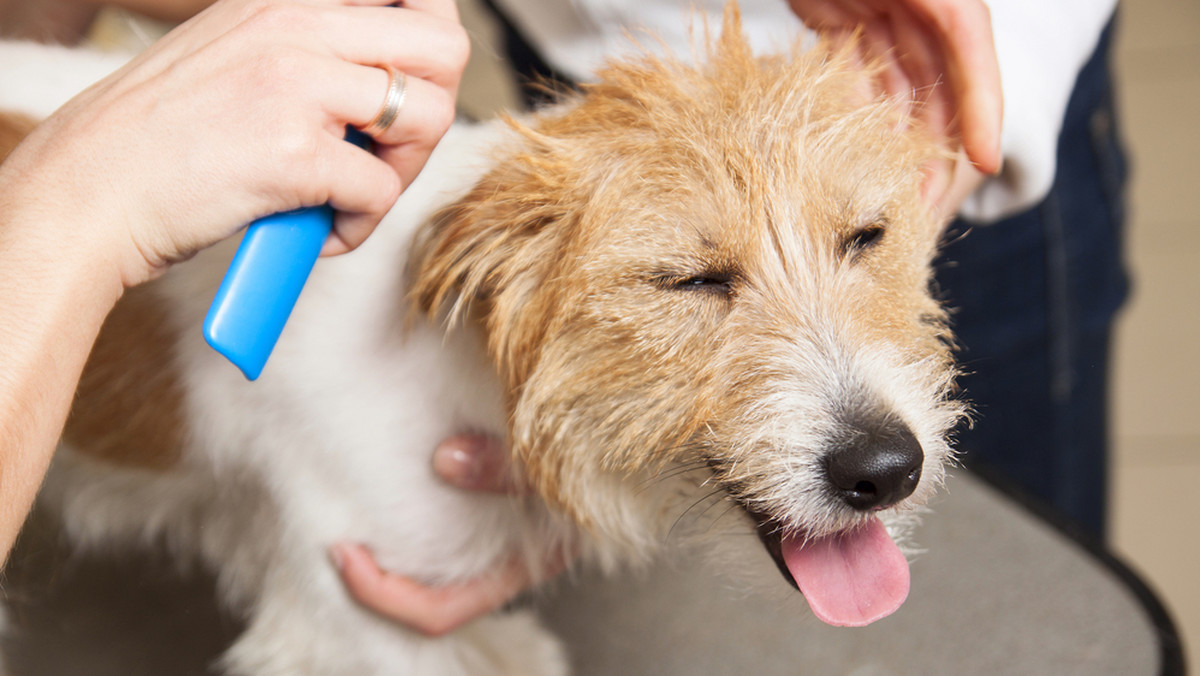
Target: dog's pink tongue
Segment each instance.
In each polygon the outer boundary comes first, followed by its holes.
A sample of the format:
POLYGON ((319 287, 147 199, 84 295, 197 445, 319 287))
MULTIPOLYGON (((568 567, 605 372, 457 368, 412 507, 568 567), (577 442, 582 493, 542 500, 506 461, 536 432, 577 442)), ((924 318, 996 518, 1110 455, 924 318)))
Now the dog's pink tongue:
POLYGON ((816 616, 826 623, 837 626, 864 626, 889 615, 899 608, 909 594, 910 578, 907 561, 880 521, 873 518, 867 525, 857 530, 817 539, 783 538, 782 553, 785 563, 816 616))

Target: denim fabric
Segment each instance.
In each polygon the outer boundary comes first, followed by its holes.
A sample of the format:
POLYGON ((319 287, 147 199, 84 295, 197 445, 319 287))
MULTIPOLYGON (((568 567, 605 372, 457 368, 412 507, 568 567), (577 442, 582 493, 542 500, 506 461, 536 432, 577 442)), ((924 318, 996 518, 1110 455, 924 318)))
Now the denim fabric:
POLYGON ((1108 398, 1111 331, 1115 313, 1129 292, 1122 258, 1126 162, 1118 137, 1108 59, 1112 28, 1111 24, 1075 85, 1058 148, 1058 171, 1052 190, 1038 206, 1002 221, 981 226, 958 222, 951 229, 962 236, 946 247, 937 265, 937 279, 943 297, 954 311, 953 324, 962 348, 958 358, 967 374, 959 382, 978 413, 974 427, 960 432, 957 445, 966 464, 995 471, 1098 537, 1103 537, 1107 510, 1108 398))
MULTIPOLYGON (((967 466, 985 468, 1102 538, 1107 503, 1107 414, 1110 338, 1113 317, 1126 296, 1128 284, 1121 258, 1126 164, 1118 138, 1108 60, 1112 29, 1110 24, 1075 85, 1059 144, 1056 181, 1041 205, 999 222, 976 227, 957 221, 951 228, 952 239, 937 262, 937 285, 953 312, 953 323, 961 346, 960 359, 967 374, 959 381, 977 411, 974 427, 958 431, 958 447, 967 466)), ((515 69, 524 79, 527 106, 544 102, 546 91, 530 82, 570 86, 569 80, 549 67, 493 5, 504 31, 507 53, 515 69)))

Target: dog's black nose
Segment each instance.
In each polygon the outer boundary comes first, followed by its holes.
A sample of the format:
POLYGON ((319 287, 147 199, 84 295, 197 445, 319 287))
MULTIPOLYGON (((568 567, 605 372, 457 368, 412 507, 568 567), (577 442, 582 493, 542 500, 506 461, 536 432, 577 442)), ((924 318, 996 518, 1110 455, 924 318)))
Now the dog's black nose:
POLYGON ((837 495, 853 508, 862 511, 885 508, 894 505, 913 493, 920 480, 924 456, 921 446, 908 426, 899 421, 890 421, 878 427, 860 428, 826 458, 826 473, 837 495))

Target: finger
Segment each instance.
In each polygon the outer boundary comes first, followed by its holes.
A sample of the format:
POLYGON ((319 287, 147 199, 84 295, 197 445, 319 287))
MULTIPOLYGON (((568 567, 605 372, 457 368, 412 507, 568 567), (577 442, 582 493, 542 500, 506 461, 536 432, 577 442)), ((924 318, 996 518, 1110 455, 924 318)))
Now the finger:
POLYGON ((326 159, 322 167, 314 172, 319 185, 329 186, 327 198, 323 200, 339 211, 354 213, 369 213, 384 214, 394 203, 401 191, 401 185, 394 171, 384 162, 370 153, 333 135, 325 135, 319 142, 325 147, 318 150, 318 154, 326 159))
POLYGON ((329 53, 347 61, 368 65, 388 64, 414 77, 426 80, 452 91, 456 90, 470 53, 470 42, 465 30, 457 21, 425 12, 393 7, 372 8, 330 8, 313 14, 307 21, 315 38, 320 40, 329 53))
POLYGON ((323 257, 328 257, 341 255, 357 249, 371 235, 382 220, 382 214, 352 213, 335 211, 333 229, 323 246, 319 255, 323 257))
POLYGON ((339 2, 314 5, 307 2, 264 2, 219 4, 188 22, 189 30, 175 30, 150 48, 155 51, 167 51, 174 61, 212 45, 236 45, 249 55, 266 56, 281 47, 293 47, 333 56, 352 62, 369 65, 389 64, 403 71, 456 91, 470 51, 469 38, 457 18, 399 7, 379 6, 346 6, 339 2))
POLYGON ((793 11, 809 28, 822 32, 835 29, 851 29, 858 25, 863 18, 854 12, 852 8, 826 0, 788 0, 793 11))
MULTIPOLYGON (((443 88, 422 79, 396 71, 395 76, 402 93, 394 119, 382 132, 374 132, 374 139, 380 146, 391 146, 414 142, 424 149, 432 149, 454 121, 456 112, 454 95, 443 88)), ((389 89, 392 83, 386 70, 352 65, 339 62, 345 74, 339 93, 330 92, 326 95, 324 103, 330 115, 339 123, 348 123, 360 128, 365 128, 382 113, 390 94, 389 89)))
POLYGON ((397 0, 319 0, 329 4, 355 6, 396 6, 402 4, 408 4, 397 0))
POLYGON ((427 587, 407 578, 387 573, 379 568, 368 551, 360 545, 336 544, 330 552, 339 569, 343 582, 351 596, 361 604, 385 617, 401 623, 431 637, 441 636, 476 618, 495 610, 530 585, 531 581, 523 566, 514 558, 493 573, 464 583, 442 587, 427 587))
POLYGON ((847 12, 855 17, 855 21, 862 23, 871 21, 885 13, 874 6, 873 3, 866 0, 836 0, 836 4, 842 6, 847 12))
POLYGON ((964 148, 968 156, 982 172, 995 173, 1000 168, 1000 137, 1003 108, 1001 82, 988 9, 981 2, 961 2, 954 0, 911 0, 910 5, 914 12, 938 37, 943 49, 947 73, 957 104, 960 131, 964 148))
POLYGON ((392 167, 399 177, 404 187, 411 185, 428 160, 435 145, 440 139, 440 135, 431 133, 421 138, 398 145, 377 145, 375 153, 378 157, 392 167))
POLYGON ((929 206, 938 206, 949 188, 954 176, 955 161, 946 157, 939 157, 928 162, 923 168, 924 175, 921 190, 921 195, 925 204, 929 206))
POLYGON ((438 446, 433 455, 433 467, 437 475, 447 482, 459 488, 470 490, 516 494, 524 492, 525 488, 514 474, 507 450, 499 440, 485 435, 458 435, 447 439, 438 446))
POLYGON ((862 36, 862 44, 865 60, 873 68, 879 68, 877 76, 881 90, 891 96, 911 97, 912 87, 905 72, 901 68, 898 60, 890 27, 886 21, 874 20, 864 25, 862 36))
POLYGON ((406 0, 397 4, 404 6, 403 7, 417 11, 425 12, 452 21, 458 22, 460 17, 457 7, 457 3, 453 0, 406 0))
POLYGON ((940 193, 933 201, 941 215, 947 220, 951 219, 960 209, 965 200, 982 184, 986 176, 976 168, 966 156, 965 152, 960 151, 953 161, 949 177, 940 193))
POLYGON ((896 52, 902 68, 914 87, 914 97, 917 102, 916 115, 931 134, 957 143, 952 125, 955 114, 952 84, 943 80, 944 60, 937 42, 922 22, 905 9, 898 5, 890 18, 892 22, 892 35, 896 43, 896 52))
POLYGON ((328 186, 326 199, 321 200, 319 195, 305 199, 304 203, 319 204, 327 201, 336 211, 333 231, 321 255, 335 255, 352 250, 363 242, 399 197, 402 187, 400 178, 389 165, 371 154, 333 135, 323 137, 321 143, 325 146, 318 155, 328 159, 322 163, 322 170, 315 172, 315 186, 328 186))
MULTIPOLYGON (((322 256, 338 255, 357 248, 373 231, 400 193, 412 183, 427 161, 433 149, 452 123, 455 114, 453 98, 442 89, 421 80, 406 78, 404 98, 394 123, 375 135, 375 152, 378 162, 388 167, 399 184, 394 186, 382 175, 376 177, 376 183, 382 185, 377 202, 366 201, 366 207, 361 206, 365 196, 355 192, 332 204, 338 209, 332 234, 322 250, 322 256)), ((337 105, 330 113, 336 123, 330 130, 340 129, 344 121, 364 128, 369 122, 364 104, 357 104, 358 111, 350 112, 355 106, 349 103, 365 86, 346 86, 345 96, 330 98, 337 105)), ((366 74, 376 87, 387 88, 388 74, 381 69, 346 65, 360 74, 366 74)), ((352 78, 343 78, 340 82, 349 83, 352 78)), ((378 113, 371 112, 371 120, 378 113)))
POLYGON ((930 88, 941 80, 943 71, 943 61, 941 57, 941 50, 935 38, 921 21, 901 5, 897 5, 893 12, 888 16, 898 60, 915 87, 930 88))

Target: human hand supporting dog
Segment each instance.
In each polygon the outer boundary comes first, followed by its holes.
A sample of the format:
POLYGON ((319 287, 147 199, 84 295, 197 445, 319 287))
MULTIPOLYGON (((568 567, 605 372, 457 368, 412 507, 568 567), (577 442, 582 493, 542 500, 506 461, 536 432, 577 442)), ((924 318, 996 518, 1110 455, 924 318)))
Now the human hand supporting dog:
MULTIPOLYGON (((428 636, 441 636, 500 607, 534 584, 526 567, 514 557, 491 574, 453 586, 431 587, 381 569, 368 549, 361 544, 336 543, 329 553, 349 594, 366 608, 428 636)), ((499 442, 492 438, 470 435, 449 438, 434 453, 433 468, 441 479, 460 489, 514 494, 524 492, 524 487, 515 482, 509 469, 507 452, 499 442)), ((566 566, 569 556, 563 555, 547 563, 546 575, 555 576, 566 566)))
POLYGON ((791 7, 805 24, 817 31, 842 40, 861 29, 860 53, 864 62, 880 62, 883 66, 879 84, 887 94, 912 97, 918 104, 916 115, 931 133, 949 140, 948 147, 959 154, 958 158, 939 162, 930 168, 926 186, 926 198, 948 216, 952 216, 966 198, 986 177, 999 171, 1003 99, 1000 76, 988 7, 980 0, 788 0, 791 7))
POLYGON ((329 202, 339 211, 325 254, 346 252, 362 242, 421 168, 454 117, 454 101, 469 49, 453 0, 411 0, 402 7, 389 7, 390 0, 222 0, 179 27, 117 72, 77 96, 29 133, 0 166, 0 298, 4 298, 0 335, 0 496, 0 556, 6 557, 50 462, 85 361, 102 323, 123 292, 267 214, 329 202), (407 96, 395 122, 378 136, 374 155, 343 141, 345 125, 366 126, 379 112, 390 80, 385 65, 407 75, 407 96))

